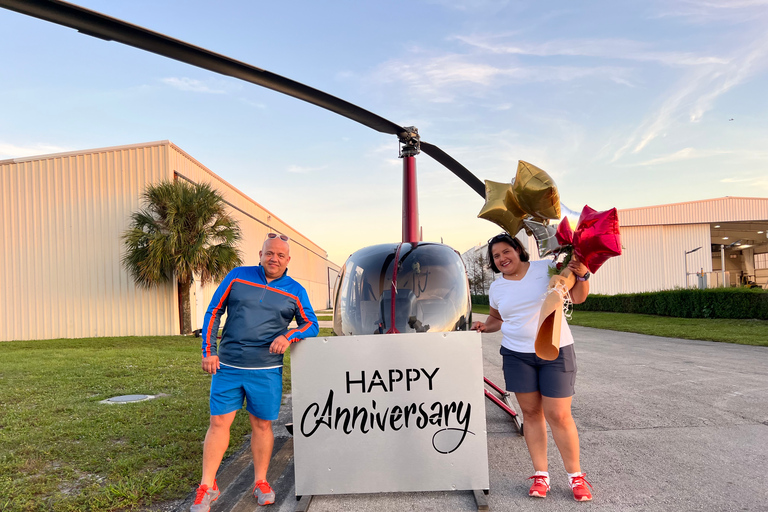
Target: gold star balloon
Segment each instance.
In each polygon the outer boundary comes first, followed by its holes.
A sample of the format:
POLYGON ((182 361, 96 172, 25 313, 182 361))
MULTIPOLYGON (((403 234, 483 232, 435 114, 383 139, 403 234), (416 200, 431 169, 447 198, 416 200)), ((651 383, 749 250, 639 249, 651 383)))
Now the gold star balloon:
POLYGON ((477 217, 488 220, 497 224, 508 233, 514 236, 523 226, 522 219, 525 214, 516 207, 514 213, 508 209, 506 201, 507 195, 512 193, 512 183, 501 183, 485 180, 486 194, 486 202, 477 217))
POLYGON ((560 215, 560 202, 559 193, 553 179, 545 171, 525 161, 519 161, 516 177, 512 185, 512 192, 510 199, 516 202, 518 207, 535 219, 539 220, 550 219, 558 219, 560 215))
POLYGON ((527 162, 519 161, 517 173, 513 181, 507 184, 494 182, 486 180, 486 202, 478 216, 496 223, 514 237, 523 227, 523 219, 530 218, 545 223, 550 219, 558 219, 560 215, 560 204, 558 190, 552 178, 543 170, 527 162))

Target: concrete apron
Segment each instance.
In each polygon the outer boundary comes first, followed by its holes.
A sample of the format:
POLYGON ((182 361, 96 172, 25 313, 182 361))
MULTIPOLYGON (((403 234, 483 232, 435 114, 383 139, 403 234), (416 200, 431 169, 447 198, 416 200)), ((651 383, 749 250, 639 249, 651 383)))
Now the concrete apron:
MULTIPOLYGON (((594 488, 594 500, 589 504, 577 505, 572 498, 562 462, 550 434, 549 441, 549 468, 552 487, 545 500, 529 498, 527 492, 533 470, 525 444, 504 412, 486 400, 490 481, 489 508, 496 511, 571 510, 576 506, 605 511, 628 510, 660 511, 729 510, 768 510, 768 475, 764 470, 768 446, 768 348, 666 338, 577 327, 573 327, 578 363, 577 393, 573 399, 573 414, 580 433, 581 464, 594 488)), ((470 491, 370 494, 314 497, 309 508, 312 512, 434 510, 445 512, 478 510, 470 491)), ((274 423, 275 446, 268 477, 278 499, 269 509, 282 512, 296 510, 292 441, 283 425, 291 420, 291 399, 286 395, 279 419, 274 423)), ((241 449, 224 463, 217 478, 223 495, 213 504, 212 512, 251 511, 259 508, 250 495, 254 479, 248 440, 241 449)), ((483 334, 484 375, 503 388, 499 333, 483 334)), ((193 493, 175 509, 187 512, 194 498, 193 493)))

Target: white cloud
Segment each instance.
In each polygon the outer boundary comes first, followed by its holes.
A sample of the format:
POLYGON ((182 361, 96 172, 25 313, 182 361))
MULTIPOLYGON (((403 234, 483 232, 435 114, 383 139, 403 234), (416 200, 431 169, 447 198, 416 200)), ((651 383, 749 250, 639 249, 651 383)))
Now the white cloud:
MULTIPOLYGON (((667 129, 674 121, 678 116, 681 105, 685 104, 687 100, 698 89, 700 78, 697 76, 689 76, 684 82, 681 87, 674 91, 667 97, 658 111, 653 114, 645 121, 641 125, 629 139, 624 146, 617 151, 611 162, 618 160, 630 146, 634 146, 631 153, 637 153, 641 151, 654 139, 667 129)), ((697 73, 694 75, 701 75, 701 73, 697 73)))
POLYGON ((705 114, 713 108, 717 99, 735 87, 745 82, 758 73, 768 68, 768 34, 748 45, 735 51, 725 64, 712 64, 699 67, 682 77, 675 88, 670 91, 658 109, 644 120, 625 141, 623 145, 615 152, 611 162, 619 161, 630 148, 632 153, 638 153, 647 147, 650 142, 677 124, 700 121, 705 114))
POLYGON ((699 121, 706 111, 710 110, 715 100, 720 96, 746 80, 758 71, 764 69, 768 63, 768 36, 758 40, 749 48, 745 49, 744 53, 733 60, 732 64, 726 67, 725 71, 713 73, 712 80, 712 89, 704 93, 698 98, 689 116, 692 121, 699 121))
POLYGON ((448 9, 463 11, 469 11, 474 12, 478 11, 491 12, 495 12, 505 7, 509 2, 509 0, 429 0, 431 3, 436 4, 448 9))
POLYGON ((313 173, 319 171, 323 171, 327 169, 327 166, 307 167, 295 165, 290 165, 286 170, 287 172, 297 174, 304 174, 313 173))
POLYGON ((390 141, 381 143, 370 149, 366 150, 366 153, 373 156, 378 162, 388 167, 398 167, 402 166, 402 160, 399 158, 392 158, 393 155, 398 155, 399 147, 396 140, 392 140, 390 141))
POLYGON ((71 149, 42 143, 38 143, 26 146, 18 146, 13 144, 0 142, 0 159, 4 159, 21 158, 33 156, 71 151, 71 149))
POLYGON ((729 154, 733 154, 735 151, 725 150, 698 150, 692 147, 688 147, 671 154, 655 158, 650 160, 635 164, 637 166, 648 166, 681 161, 702 158, 707 158, 729 154))
POLYGON ((735 178, 725 178, 720 180, 720 182, 725 183, 735 183, 750 182, 755 180, 752 178, 737 179, 735 178))
POLYGON ((684 18, 694 23, 706 24, 711 23, 740 23, 754 21, 755 17, 766 14, 764 7, 768 5, 768 0, 712 0, 708 1, 694 0, 680 0, 676 1, 664 0, 661 4, 663 9, 657 17, 677 17, 684 18))
POLYGON ((652 50, 652 45, 647 43, 623 39, 588 39, 554 40, 541 43, 499 43, 493 42, 500 36, 458 36, 457 39, 471 46, 493 54, 503 54, 526 55, 543 57, 558 56, 593 57, 624 60, 656 62, 671 66, 693 66, 707 64, 723 64, 727 62, 724 58, 712 55, 699 55, 689 52, 665 52, 652 50))
POLYGON ((375 155, 386 154, 391 154, 396 146, 393 142, 382 142, 377 145, 369 150, 370 153, 375 155))
POLYGON ((226 90, 214 88, 202 81, 186 77, 170 77, 161 79, 163 83, 169 86, 183 91, 204 93, 211 94, 224 94, 226 90))
POLYGON ((752 182, 752 188, 755 189, 760 189, 768 191, 768 180, 762 179, 756 179, 756 180, 752 182))
POLYGON ((718 181, 721 183, 728 184, 732 184, 740 190, 748 190, 747 194, 754 196, 759 195, 760 191, 768 191, 768 182, 763 175, 758 176, 746 177, 745 178, 739 177, 724 178, 718 181))
POLYGON ((415 93, 424 100, 436 103, 445 103, 452 102, 460 95, 480 95, 485 90, 511 84, 527 84, 533 82, 566 82, 590 78, 599 78, 631 86, 627 70, 620 67, 606 66, 523 66, 516 65, 500 66, 480 62, 478 56, 453 54, 441 55, 443 56, 417 58, 413 56, 407 60, 391 60, 381 65, 370 80, 380 84, 395 82, 406 83, 411 93, 415 93))
POLYGON ((260 102, 256 102, 245 98, 241 98, 240 101, 241 101, 247 105, 261 110, 265 110, 268 106, 265 104, 260 102))
POLYGON ((734 9, 759 6, 768 6, 768 0, 712 0, 704 2, 699 0, 695 1, 691 0, 684 0, 686 3, 704 8, 723 9, 734 9))

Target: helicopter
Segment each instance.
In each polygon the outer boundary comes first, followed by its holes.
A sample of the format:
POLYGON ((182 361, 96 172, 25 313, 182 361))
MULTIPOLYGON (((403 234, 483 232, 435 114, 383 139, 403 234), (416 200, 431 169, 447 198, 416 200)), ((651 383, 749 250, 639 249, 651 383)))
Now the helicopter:
MULTIPOLYGON (((472 322, 471 300, 466 269, 459 253, 448 245, 423 241, 419 227, 416 176, 416 156, 423 152, 452 172, 482 198, 486 199, 486 184, 460 163, 437 146, 422 140, 416 127, 404 127, 340 98, 282 76, 101 13, 59 0, 0 0, 0 7, 74 29, 83 34, 108 41, 114 41, 217 73, 255 84, 321 107, 382 133, 396 136, 399 142, 399 156, 403 161, 402 241, 366 247, 351 254, 341 269, 334 288, 334 332, 338 335, 363 335, 468 330, 472 322)), ((486 379, 486 383, 502 396, 503 403, 486 389, 485 395, 511 416, 521 433, 522 429, 508 401, 508 394, 486 379)))

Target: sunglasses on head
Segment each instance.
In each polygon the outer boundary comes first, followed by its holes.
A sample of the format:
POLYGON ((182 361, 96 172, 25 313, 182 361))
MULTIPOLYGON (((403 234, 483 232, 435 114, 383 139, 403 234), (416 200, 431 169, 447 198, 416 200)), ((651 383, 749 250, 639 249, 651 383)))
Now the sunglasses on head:
POLYGON ((274 233, 267 233, 267 238, 271 239, 278 238, 283 241, 288 242, 290 238, 286 235, 274 233))
POLYGON ((498 242, 505 242, 513 246, 519 245, 519 241, 514 237, 513 237, 507 233, 502 233, 495 236, 488 240, 488 246, 498 242))

